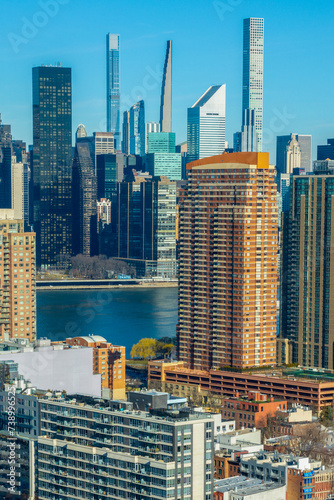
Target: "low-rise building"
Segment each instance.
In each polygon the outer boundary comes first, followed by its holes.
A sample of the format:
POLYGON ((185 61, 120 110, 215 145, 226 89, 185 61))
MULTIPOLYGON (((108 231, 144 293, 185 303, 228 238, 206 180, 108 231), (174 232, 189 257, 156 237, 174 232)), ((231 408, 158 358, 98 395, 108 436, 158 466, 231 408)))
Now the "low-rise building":
POLYGON ((216 452, 214 458, 215 471, 214 475, 215 479, 224 479, 234 477, 240 475, 240 461, 238 456, 235 457, 233 453, 232 454, 221 452, 216 452))
POLYGON ((306 405, 319 412, 326 406, 332 405, 334 394, 334 371, 321 369, 285 368, 273 368, 266 371, 257 373, 249 372, 235 372, 220 370, 198 370, 187 368, 183 362, 167 362, 154 360, 148 364, 148 379, 149 387, 164 391, 167 391, 179 396, 202 398, 203 401, 212 396, 219 398, 235 397, 237 393, 256 391, 277 399, 306 405))
POLYGON ((310 464, 310 468, 294 468, 288 467, 287 476, 287 500, 304 500, 308 499, 321 500, 327 500, 334 491, 334 467, 327 468, 319 463, 310 464))
POLYGON ((94 360, 94 355, 93 348, 73 348, 69 345, 57 344, 52 344, 49 339, 41 338, 32 343, 24 344, 17 344, 17 348, 12 348, 9 350, 0 350, 0 361, 5 361, 9 360, 17 363, 19 372, 26 380, 30 380, 32 385, 42 390, 54 390, 65 391, 70 394, 80 393, 97 397, 102 397, 102 375, 93 369, 94 360))
POLYGON ((216 439, 217 444, 216 445, 216 450, 223 450, 229 452, 243 452, 254 453, 263 450, 263 446, 261 443, 261 430, 258 430, 255 428, 251 429, 246 429, 238 430, 218 435, 216 439))
POLYGON ((126 399, 125 388, 126 381, 125 366, 125 346, 116 346, 106 341, 106 339, 98 335, 90 335, 80 337, 68 338, 64 341, 53 342, 46 338, 41 338, 32 343, 25 339, 16 339, 0 344, 0 362, 7 362, 16 363, 20 374, 26 379, 31 381, 32 385, 42 390, 56 390, 65 391, 70 394, 84 394, 96 397, 102 397, 112 399, 126 399))
POLYGON ((237 430, 243 427, 266 427, 268 417, 273 416, 279 411, 287 409, 287 401, 283 400, 275 399, 259 392, 251 391, 246 397, 241 397, 238 392, 234 398, 223 399, 222 406, 222 416, 235 418, 237 430))
POLYGON ((255 478, 249 479, 243 476, 237 476, 232 478, 221 480, 217 480, 215 483, 215 491, 214 496, 215 500, 285 500, 286 490, 286 486, 271 482, 264 483, 260 480, 255 478))
POLYGON ((85 336, 70 338, 66 339, 65 344, 72 346, 88 347, 93 349, 93 374, 101 374, 102 396, 114 399, 126 399, 125 389, 126 377, 125 365, 126 355, 124 346, 116 346, 106 341, 106 339, 98 335, 85 336))
POLYGON ((291 469, 303 471, 315 468, 319 468, 322 462, 312 461, 307 457, 294 457, 293 455, 265 452, 261 452, 251 456, 240 457, 240 473, 248 477, 254 477, 262 479, 264 481, 273 481, 280 484, 287 484, 288 468, 291 469))

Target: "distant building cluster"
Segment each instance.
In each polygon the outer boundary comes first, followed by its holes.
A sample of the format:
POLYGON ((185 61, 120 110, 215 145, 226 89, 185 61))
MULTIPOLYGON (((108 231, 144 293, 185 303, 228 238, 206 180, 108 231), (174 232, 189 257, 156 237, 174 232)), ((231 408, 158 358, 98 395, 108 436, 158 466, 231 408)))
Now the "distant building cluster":
POLYGON ((14 475, 9 465, 13 445, 19 474, 13 479, 16 497, 45 500, 79 499, 262 500, 331 500, 334 494, 334 469, 332 465, 334 380, 334 138, 317 147, 317 160, 312 162, 312 135, 295 133, 277 136, 276 165, 271 165, 263 146, 263 79, 264 19, 248 17, 243 24, 242 111, 240 130, 233 135, 233 149, 226 142, 226 84, 212 84, 187 111, 187 141, 178 144, 172 125, 172 40, 167 41, 162 77, 159 121, 146 121, 145 101, 138 96, 121 109, 120 34, 106 34, 106 126, 88 135, 84 123, 78 125, 72 146, 72 91, 71 68, 44 65, 32 68, 33 144, 27 148, 25 142, 11 138, 11 125, 0 124, 0 496, 7 499, 9 476, 14 475), (119 277, 178 280, 178 316, 175 348, 169 358, 142 360, 133 360, 132 371, 143 369, 134 391, 129 368, 127 373, 125 346, 110 344, 100 333, 51 341, 36 331, 36 273, 60 269, 69 275, 74 261, 98 262, 97 256, 123 267, 119 277))

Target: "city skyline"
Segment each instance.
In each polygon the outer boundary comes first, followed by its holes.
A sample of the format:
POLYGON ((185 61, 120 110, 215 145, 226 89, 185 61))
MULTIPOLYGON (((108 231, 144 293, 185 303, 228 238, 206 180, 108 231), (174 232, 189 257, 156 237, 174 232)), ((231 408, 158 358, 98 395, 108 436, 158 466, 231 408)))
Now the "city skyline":
MULTIPOLYGON (((310 15, 312 3, 307 2, 299 12, 299 22, 291 26, 292 20, 279 11, 281 6, 268 6, 262 1, 254 1, 250 7, 242 3, 223 9, 223 2, 215 2, 207 6, 191 3, 194 19, 204 16, 207 21, 202 28, 201 34, 196 40, 193 26, 181 26, 177 16, 163 16, 161 7, 151 6, 151 19, 145 23, 139 20, 125 23, 125 9, 118 7, 119 20, 115 24, 115 15, 99 20, 99 28, 88 31, 87 41, 80 37, 80 47, 75 40, 79 38, 78 31, 87 28, 87 23, 77 11, 80 21, 69 38, 67 31, 67 20, 75 8, 70 4, 59 2, 57 14, 53 16, 45 14, 47 26, 31 27, 29 38, 22 33, 25 21, 33 23, 34 15, 43 10, 37 2, 22 8, 20 23, 14 24, 11 4, 6 8, 2 54, 7 77, 1 84, 1 94, 7 98, 1 104, 3 121, 12 125, 13 136, 31 143, 32 130, 31 117, 31 90, 29 80, 30 66, 59 61, 73 69, 73 129, 82 122, 90 132, 106 130, 105 104, 105 32, 119 32, 122 39, 121 77, 122 83, 121 112, 141 98, 145 100, 148 121, 158 121, 162 71, 166 39, 172 39, 174 47, 173 62, 173 129, 176 133, 178 143, 186 139, 186 110, 201 92, 213 84, 227 83, 227 109, 226 126, 227 138, 231 146, 233 133, 240 129, 242 74, 242 20, 248 17, 264 17, 266 25, 266 38, 264 76, 264 151, 269 149, 271 163, 275 160, 275 136, 296 132, 313 135, 313 159, 315 159, 316 144, 324 144, 331 135, 332 104, 325 101, 330 78, 321 84, 316 82, 316 73, 320 71, 325 57, 329 57, 330 39, 325 46, 321 35, 313 45, 304 35, 305 24, 310 15), (300 70, 309 67, 309 54, 318 56, 312 59, 312 69, 300 87, 300 70), (55 35, 61 28, 64 35, 55 49, 52 43, 55 35), (298 63, 292 63, 289 59, 291 47, 298 53, 298 63), (207 57, 201 57, 201 71, 195 62, 199 55, 203 56, 204 45, 207 49, 207 57), (15 92, 15 108, 11 110, 10 101, 15 92), (155 21, 160 15, 159 32, 155 29, 155 21), (282 26, 286 35, 283 42, 280 37, 282 26), (308 98, 311 90, 315 98, 311 104, 308 98), (224 57, 228 57, 229 65, 224 67, 224 57), (132 36, 135 21, 137 37, 132 36), (222 53, 220 64, 216 49, 222 53), (17 81, 10 89, 9 81, 17 81), (218 28, 208 30, 209 25, 218 28), (283 73, 278 71, 281 65, 283 73), (137 95, 138 89, 143 95, 137 95)), ((325 33, 328 20, 325 8, 314 11, 314 22, 320 22, 325 33)), ((95 14, 87 5, 89 20, 101 12, 106 2, 100 2, 95 14)), ((135 19, 138 7, 134 5, 132 9, 135 19)), ((297 9, 299 3, 293 2, 297 9)))

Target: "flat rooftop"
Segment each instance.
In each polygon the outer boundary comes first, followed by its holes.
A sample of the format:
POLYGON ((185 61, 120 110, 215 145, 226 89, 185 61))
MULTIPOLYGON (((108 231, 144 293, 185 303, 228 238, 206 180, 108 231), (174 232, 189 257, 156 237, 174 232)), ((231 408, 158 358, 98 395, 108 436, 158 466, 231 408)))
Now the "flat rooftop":
MULTIPOLYGON (((269 378, 277 379, 298 380, 305 382, 321 383, 320 382, 334 383, 334 370, 317 368, 300 367, 296 368, 274 367, 264 367, 263 370, 254 370, 250 369, 246 371, 213 370, 209 371, 194 369, 192 370, 181 365, 176 362, 167 367, 168 370, 186 374, 196 378, 196 376, 202 377, 219 376, 220 373, 224 373, 227 376, 233 375, 238 376, 245 376, 269 378)), ((157 364, 168 363, 166 360, 151 360, 151 366, 156 363, 157 364)))
POLYGON ((285 485, 281 484, 279 484, 276 482, 270 482, 272 483, 267 483, 255 485, 247 486, 242 486, 239 488, 237 488, 236 492, 241 495, 249 495, 256 494, 262 492, 266 492, 280 488, 284 488, 285 485))
POLYGON ((110 407, 109 405, 103 402, 98 402, 95 404, 89 404, 82 402, 78 402, 74 399, 58 398, 51 397, 42 399, 41 402, 49 404, 62 405, 68 408, 75 408, 79 410, 86 410, 96 412, 107 412, 113 415, 121 416, 121 415, 133 417, 137 419, 149 419, 159 421, 163 420, 174 423, 197 420, 213 420, 212 414, 207 413, 193 412, 189 412, 183 409, 179 410, 170 411, 163 409, 156 409, 149 412, 138 410, 115 409, 110 407))

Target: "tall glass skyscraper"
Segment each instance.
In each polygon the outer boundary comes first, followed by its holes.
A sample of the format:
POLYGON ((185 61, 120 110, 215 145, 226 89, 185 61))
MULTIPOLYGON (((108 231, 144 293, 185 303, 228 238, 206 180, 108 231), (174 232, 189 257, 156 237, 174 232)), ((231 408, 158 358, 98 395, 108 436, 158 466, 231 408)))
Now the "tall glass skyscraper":
POLYGON ((107 131, 113 133, 115 138, 115 149, 119 149, 121 145, 120 142, 120 60, 119 62, 120 56, 120 38, 118 34, 112 34, 108 33, 106 38, 107 60, 107 131))
POLYGON ((0 208, 11 208, 12 203, 11 196, 11 176, 12 164, 11 166, 12 158, 12 145, 11 126, 2 124, 1 115, 0 113, 0 208))
POLYGON ((55 265, 59 256, 72 254, 72 198, 71 194, 72 170, 72 126, 71 107, 72 103, 71 92, 71 69, 58 66, 42 66, 33 68, 33 145, 34 229, 36 233, 36 248, 37 264, 43 266, 55 265))
POLYGON ((293 351, 293 362, 305 367, 325 368, 333 370, 334 366, 333 357, 334 335, 334 294, 333 283, 334 275, 333 252, 334 175, 330 175, 330 168, 327 175, 322 175, 322 169, 320 164, 320 169, 315 169, 316 175, 303 175, 291 176, 290 185, 289 212, 283 215, 283 236, 281 272, 281 337, 289 339, 292 343, 293 351))
POLYGON ((255 126, 258 137, 258 151, 262 151, 263 106, 263 60, 264 38, 264 20, 261 18, 249 18, 244 20, 243 29, 243 74, 242 107, 242 119, 244 122, 244 111, 247 109, 255 109, 255 126))
POLYGON ((130 153, 135 155, 144 156, 145 154, 145 110, 144 101, 140 100, 130 108, 129 123, 129 129, 130 153))

